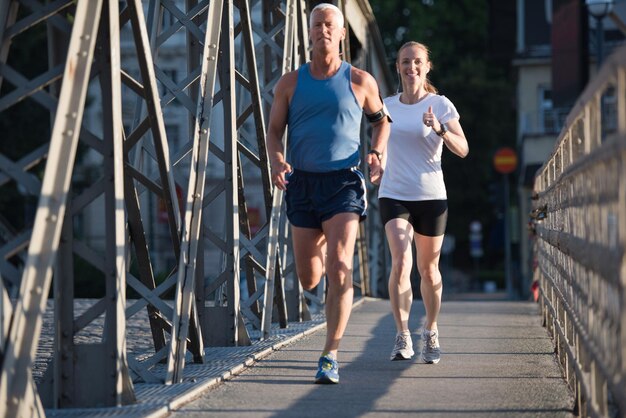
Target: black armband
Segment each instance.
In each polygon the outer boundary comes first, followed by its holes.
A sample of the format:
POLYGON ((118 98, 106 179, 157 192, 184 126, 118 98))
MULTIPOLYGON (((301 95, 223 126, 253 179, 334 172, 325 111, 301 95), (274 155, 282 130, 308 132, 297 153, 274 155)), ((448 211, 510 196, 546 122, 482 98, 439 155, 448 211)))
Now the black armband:
POLYGON ((365 114, 366 117, 369 123, 373 124, 378 122, 386 118, 390 123, 393 122, 387 109, 381 97, 381 101, 383 102, 383 108, 380 110, 372 114, 365 114))

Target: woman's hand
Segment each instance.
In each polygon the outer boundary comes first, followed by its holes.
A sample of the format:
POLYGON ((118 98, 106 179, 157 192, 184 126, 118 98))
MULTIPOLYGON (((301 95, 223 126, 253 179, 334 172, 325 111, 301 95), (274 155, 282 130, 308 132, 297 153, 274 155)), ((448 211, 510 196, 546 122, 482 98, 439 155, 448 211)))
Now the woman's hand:
POLYGON ((432 128, 435 132, 439 132, 441 129, 441 125, 436 117, 432 111, 432 106, 429 106, 427 112, 423 113, 423 123, 427 126, 432 128))

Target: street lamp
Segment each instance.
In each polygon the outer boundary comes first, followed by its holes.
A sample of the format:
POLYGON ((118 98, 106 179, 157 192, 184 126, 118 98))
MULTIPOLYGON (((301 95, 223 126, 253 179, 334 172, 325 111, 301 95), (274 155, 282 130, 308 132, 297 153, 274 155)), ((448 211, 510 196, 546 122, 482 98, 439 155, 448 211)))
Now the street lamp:
POLYGON ((588 9, 589 13, 593 16, 596 21, 596 37, 597 59, 597 67, 600 68, 603 58, 604 31, 603 24, 603 19, 612 11, 614 0, 586 0, 585 3, 588 9))

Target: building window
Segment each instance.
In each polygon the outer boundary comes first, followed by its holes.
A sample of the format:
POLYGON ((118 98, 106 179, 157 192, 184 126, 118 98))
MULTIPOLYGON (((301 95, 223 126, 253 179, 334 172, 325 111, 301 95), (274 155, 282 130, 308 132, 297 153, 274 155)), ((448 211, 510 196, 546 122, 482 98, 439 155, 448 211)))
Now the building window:
POLYGON ((616 92, 614 87, 610 86, 604 92, 601 99, 602 111, 602 121, 603 139, 605 134, 617 132, 617 99, 616 92))
POLYGON ((540 86, 538 95, 539 99, 539 105, 537 133, 544 134, 558 134, 561 130, 564 124, 570 109, 568 108, 554 108, 551 93, 551 89, 544 86, 540 86))
POLYGON ((551 96, 551 89, 540 85, 539 90, 539 132, 553 132, 554 122, 552 115, 553 104, 551 96))

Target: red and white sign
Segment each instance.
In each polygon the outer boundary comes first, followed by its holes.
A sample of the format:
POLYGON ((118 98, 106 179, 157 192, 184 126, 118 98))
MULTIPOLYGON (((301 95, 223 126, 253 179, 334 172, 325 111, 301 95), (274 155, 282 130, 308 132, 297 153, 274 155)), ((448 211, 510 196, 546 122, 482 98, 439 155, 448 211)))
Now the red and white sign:
POLYGON ((506 174, 511 173, 515 171, 517 167, 517 156, 515 151, 511 148, 507 147, 504 147, 497 150, 495 154, 493 159, 494 165, 496 171, 502 174, 506 174))

